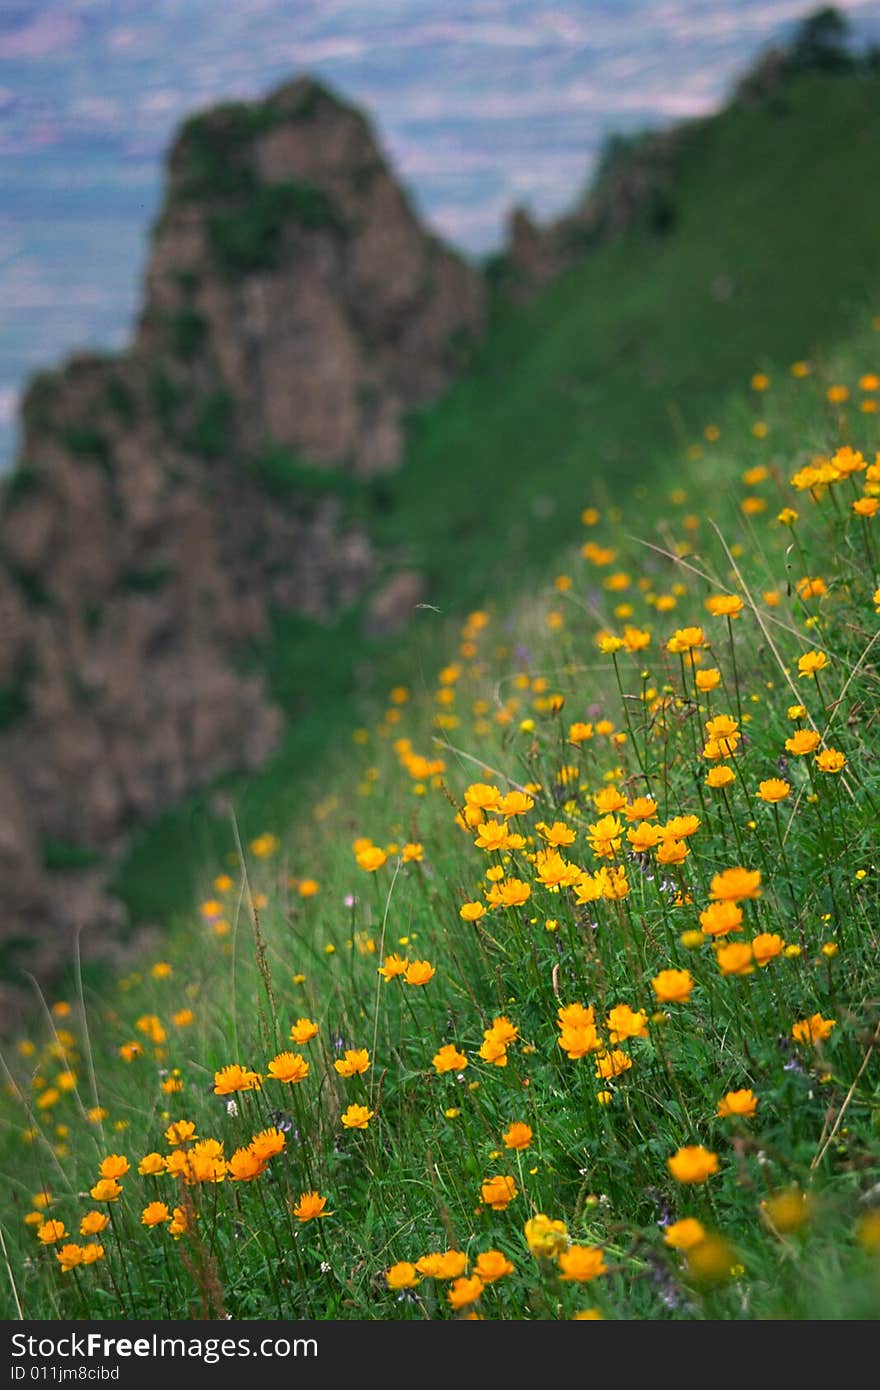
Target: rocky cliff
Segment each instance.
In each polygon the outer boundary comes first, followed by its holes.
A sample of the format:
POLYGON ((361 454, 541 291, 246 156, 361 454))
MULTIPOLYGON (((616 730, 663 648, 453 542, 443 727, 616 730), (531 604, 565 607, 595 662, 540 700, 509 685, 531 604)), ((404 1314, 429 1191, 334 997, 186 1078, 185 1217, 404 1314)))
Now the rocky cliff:
POLYGON ((0 491, 0 868, 4 889, 0 928, 0 966, 7 975, 24 967, 41 974, 70 956, 69 934, 84 925, 84 950, 97 950, 117 914, 104 892, 105 870, 88 866, 93 850, 112 855, 132 825, 230 768, 260 764, 279 735, 280 721, 259 678, 242 674, 240 654, 265 633, 272 605, 322 619, 377 583, 380 567, 365 535, 347 522, 338 487, 321 487, 320 478, 363 477, 395 468, 401 459, 404 413, 440 393, 458 369, 463 346, 483 330, 484 292, 481 276, 424 230, 392 175, 366 119, 316 83, 299 79, 262 102, 221 107, 186 123, 170 153, 165 201, 153 237, 143 307, 130 349, 117 357, 81 356, 34 380, 24 402, 21 462, 0 491))

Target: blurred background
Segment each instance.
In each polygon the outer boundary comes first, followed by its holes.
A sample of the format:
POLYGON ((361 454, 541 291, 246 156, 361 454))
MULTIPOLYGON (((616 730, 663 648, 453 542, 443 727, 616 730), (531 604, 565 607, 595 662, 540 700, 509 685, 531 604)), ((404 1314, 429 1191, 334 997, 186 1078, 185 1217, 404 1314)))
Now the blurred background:
MULTIPOLYGON (((188 115, 222 100, 253 99, 303 70, 320 75, 373 116, 388 154, 428 223, 470 256, 499 249, 509 208, 523 202, 541 219, 568 208, 588 179, 605 137, 708 113, 720 104, 735 77, 771 42, 785 42, 808 7, 800 0, 370 0, 247 0, 221 6, 207 0, 5 0, 0 6, 0 469, 9 467, 18 442, 17 407, 26 376, 77 347, 118 348, 128 341, 141 293, 150 226, 160 206, 164 154, 176 127, 188 115)), ((880 16, 874 0, 843 0, 836 8, 853 20, 857 44, 880 40, 880 16)))

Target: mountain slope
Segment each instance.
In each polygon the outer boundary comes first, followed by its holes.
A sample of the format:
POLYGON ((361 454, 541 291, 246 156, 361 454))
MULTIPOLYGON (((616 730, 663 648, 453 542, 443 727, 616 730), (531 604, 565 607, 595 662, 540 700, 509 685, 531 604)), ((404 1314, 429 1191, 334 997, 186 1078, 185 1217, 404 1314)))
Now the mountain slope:
MULTIPOLYGON (((875 76, 828 77, 808 73, 790 81, 769 100, 740 103, 688 130, 666 187, 671 215, 659 234, 645 217, 619 240, 597 247, 524 307, 497 296, 487 337, 466 373, 439 404, 413 418, 405 464, 374 499, 369 530, 378 548, 393 547, 426 576, 425 601, 447 612, 460 610, 543 572, 587 495, 619 497, 642 479, 673 478, 677 463, 719 412, 730 386, 760 368, 787 370, 792 360, 813 354, 818 361, 880 302, 880 190, 871 176, 880 152, 880 80, 875 76)), ((331 627, 276 616, 272 643, 261 645, 255 657, 279 703, 292 718, 278 753, 259 776, 227 784, 246 834, 286 823, 297 811, 305 774, 318 770, 341 730, 359 721, 360 698, 386 689, 400 644, 364 644, 356 609, 331 627)), ((139 837, 117 876, 117 887, 136 917, 160 917, 188 905, 203 857, 229 847, 229 822, 203 796, 192 798, 139 837)), ((432 648, 436 616, 421 610, 404 642, 407 670, 432 648)))

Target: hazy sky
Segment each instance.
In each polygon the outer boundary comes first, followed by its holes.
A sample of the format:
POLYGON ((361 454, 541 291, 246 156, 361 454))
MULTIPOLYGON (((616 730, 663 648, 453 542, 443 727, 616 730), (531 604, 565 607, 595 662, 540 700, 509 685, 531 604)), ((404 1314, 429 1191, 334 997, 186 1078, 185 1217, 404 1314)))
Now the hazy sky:
MULTIPOLYGON (((30 371, 55 364, 75 347, 117 347, 125 344, 137 306, 150 225, 159 204, 163 152, 183 116, 222 99, 256 97, 303 70, 317 74, 369 111, 390 156, 426 219, 446 237, 475 256, 500 245, 506 211, 520 201, 544 218, 574 202, 605 135, 712 111, 757 51, 781 37, 813 6, 807 0, 396 0, 0 0, 0 468, 11 454, 19 390, 30 371)), ((859 27, 880 39, 880 0, 839 0, 859 27)))

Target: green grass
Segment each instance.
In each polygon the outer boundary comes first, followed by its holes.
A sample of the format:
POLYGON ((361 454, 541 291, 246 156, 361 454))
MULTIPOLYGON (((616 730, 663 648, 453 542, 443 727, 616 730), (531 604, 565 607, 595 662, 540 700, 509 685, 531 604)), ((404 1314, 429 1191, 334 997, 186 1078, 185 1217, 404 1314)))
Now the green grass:
POLYGON ((26 1317, 443 1319, 474 1306, 484 1318, 566 1320, 583 1313, 618 1320, 876 1319, 880 1314, 880 1210, 874 1185, 880 1153, 880 1020, 876 995, 878 754, 878 520, 862 519, 851 503, 880 496, 880 413, 864 412, 880 338, 868 325, 802 380, 780 372, 763 392, 741 384, 710 414, 719 438, 690 446, 623 506, 603 503, 586 484, 544 576, 477 614, 433 618, 429 639, 409 638, 405 690, 383 665, 375 712, 357 729, 330 707, 319 772, 273 786, 279 816, 246 835, 241 858, 203 837, 202 903, 129 974, 72 985, 10 1053, 0 1120, 0 1168, 8 1195, 2 1228, 12 1281, 26 1317), (91 1241, 104 1247, 96 1262, 62 1273, 54 1250, 91 1241), (793 477, 819 456, 838 459, 832 483, 793 477), (665 826, 668 851, 630 847, 646 824, 665 826), (182 1122, 223 1147, 218 1158, 168 1129, 182 1122), (296 1083, 274 1077, 289 1049, 309 1064, 296 1083), (733 621, 706 610, 709 597, 741 600, 733 621), (86 1212, 113 1215, 105 1230, 79 1236, 86 1212), (242 1089, 227 1068, 257 1069, 261 1089, 242 1089), (254 1176, 255 1134, 278 1150, 254 1176), (742 920, 720 924, 712 902, 736 902, 742 920), (121 1192, 96 1187, 100 1165, 120 1174, 121 1192), (555 1247, 536 1239, 540 1218, 559 1223, 555 1247), (672 970, 685 997, 668 997, 662 972, 672 970), (316 1036, 291 1038, 291 1026, 313 1019, 316 1036), (799 753, 796 736, 813 731, 817 747, 799 753), (828 385, 846 386, 849 400, 831 404, 828 385), (366 1054, 363 1070, 344 1066, 346 1052, 366 1054), (484 908, 476 923, 460 916, 465 902, 484 908), (305 1220, 313 1191, 327 1214, 305 1220), (761 783, 786 779, 776 804, 761 783), (555 838, 565 863, 540 857, 555 838), (729 747, 711 747, 724 716, 729 747))
MULTIPOLYGON (((383 481, 382 509, 351 499, 377 543, 423 570, 428 582, 426 601, 445 612, 458 612, 490 595, 508 595, 543 569, 569 534, 572 518, 587 493, 623 498, 637 483, 669 476, 682 451, 759 365, 778 372, 819 346, 828 353, 880 296, 880 190, 870 177, 880 134, 880 81, 876 76, 836 80, 807 75, 787 85, 784 108, 734 109, 693 131, 674 181, 675 229, 661 237, 644 228, 592 254, 524 309, 496 302, 487 338, 464 378, 438 404, 414 417, 402 471, 383 481)), ((355 722, 360 702, 373 698, 377 679, 404 667, 412 650, 430 652, 436 616, 424 609, 403 640, 371 644, 349 617, 324 626, 279 621, 263 658, 273 693, 296 723, 263 774, 228 780, 247 834, 281 821, 306 776, 321 766, 333 741, 337 714, 355 722)), ((211 817, 206 796, 197 794, 138 834, 115 882, 135 918, 166 919, 189 903, 205 843, 229 843, 228 824, 211 817)))

